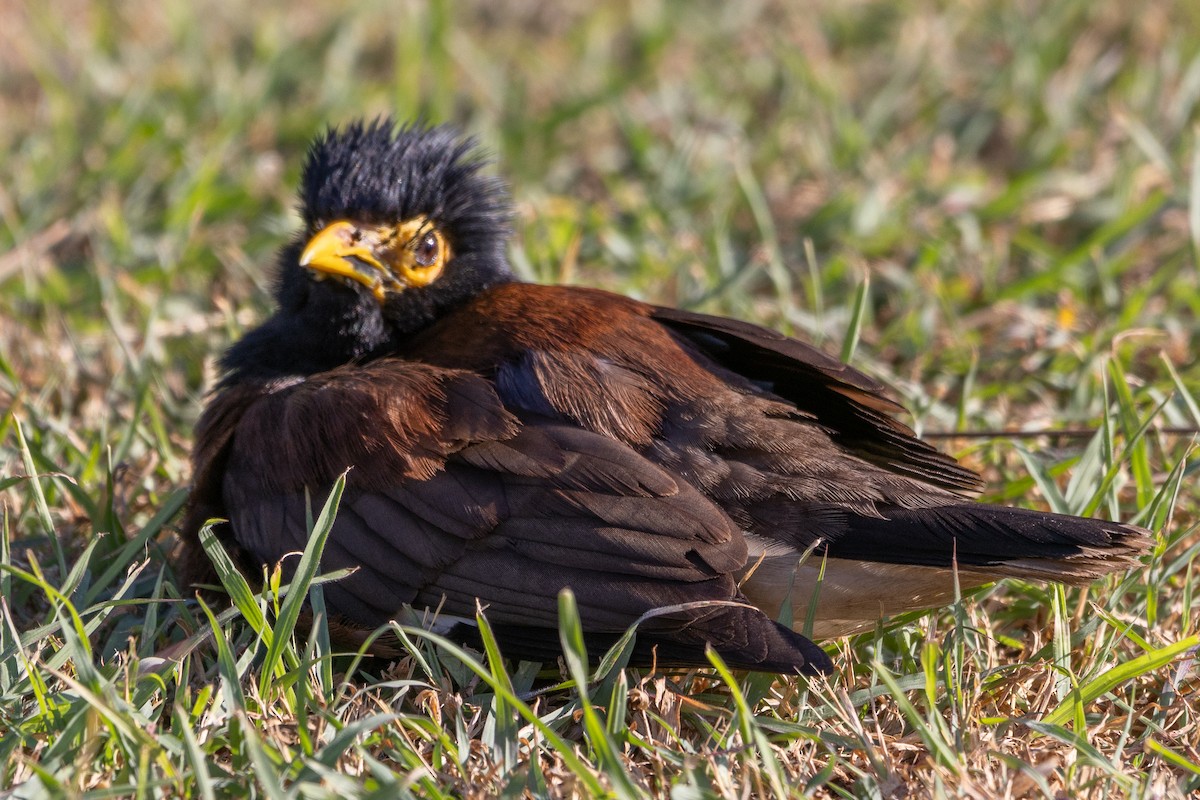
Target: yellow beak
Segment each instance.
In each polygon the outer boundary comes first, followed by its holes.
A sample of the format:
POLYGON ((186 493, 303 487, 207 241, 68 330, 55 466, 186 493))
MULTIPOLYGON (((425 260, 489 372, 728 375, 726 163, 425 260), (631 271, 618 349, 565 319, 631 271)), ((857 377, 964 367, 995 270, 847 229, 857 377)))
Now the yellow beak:
POLYGON ((370 248, 359 244, 360 232, 354 224, 344 219, 329 224, 317 233, 307 244, 300 257, 299 264, 321 275, 335 276, 352 280, 367 286, 379 301, 383 302, 385 295, 385 283, 389 277, 389 273, 370 248))

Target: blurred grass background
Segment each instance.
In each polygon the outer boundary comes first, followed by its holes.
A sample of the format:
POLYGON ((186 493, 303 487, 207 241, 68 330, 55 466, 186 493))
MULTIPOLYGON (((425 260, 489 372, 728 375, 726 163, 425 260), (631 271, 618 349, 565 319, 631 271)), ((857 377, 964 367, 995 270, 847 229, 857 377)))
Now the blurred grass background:
MULTIPOLYGON (((327 125, 378 114, 459 123, 493 154, 519 205, 513 264, 529 280, 585 284, 756 321, 811 339, 893 384, 924 432, 1105 429, 1100 437, 951 438, 944 444, 987 475, 990 496, 1075 512, 1103 510, 1165 531, 1148 572, 1090 595, 1027 587, 997 589, 968 610, 997 632, 976 680, 1036 680, 1050 646, 1064 672, 1094 675, 1195 634, 1196 495, 1184 430, 1200 424, 1195 346, 1200 305, 1200 5, 1193 2, 772 2, 405 2, 242 4, 226 0, 26 3, 0 0, 0 487, 4 493, 2 728, 25 733, 5 739, 3 783, 33 776, 72 795, 142 775, 115 755, 94 773, 75 765, 82 731, 113 724, 52 709, 27 666, 63 652, 57 671, 85 652, 63 649, 63 607, 15 569, 61 589, 88 616, 86 652, 102 682, 179 637, 177 612, 100 603, 180 594, 160 556, 171 545, 169 517, 186 490, 191 429, 221 349, 267 313, 274 251, 296 226, 293 192, 307 142, 327 125), (1064 615, 1092 628, 1064 633, 1064 615)), ((1086 727, 1044 751, 1004 720, 1019 713, 930 696, 929 716, 956 719, 947 729, 865 701, 841 725, 875 718, 872 730, 827 736, 793 684, 757 712, 806 729, 772 739, 795 786, 829 794, 891 796, 900 786, 931 794, 1186 792, 1200 789, 1195 672, 1131 667, 1128 692, 1086 727), (1146 711, 1168 680, 1181 715, 1146 711)), ((622 750, 648 793, 722 796, 722 756, 694 726, 681 742, 622 750)), ((891 688, 871 664, 920 677, 921 632, 913 626, 840 646, 843 688, 891 688)), ((168 728, 180 707, 199 719, 212 698, 215 653, 205 651, 148 699, 147 719, 168 728)), ((248 752, 207 733, 226 765, 214 792, 267 791, 268 778, 237 771, 248 752)), ((429 784, 453 794, 521 784, 503 770, 487 779, 467 771, 429 784)), ((736 768, 772 775, 760 747, 736 768)), ((188 786, 186 778, 156 765, 158 788, 188 786)), ((279 779, 294 791, 320 792, 291 773, 279 779)), ((1055 705, 1066 697, 1065 683, 1047 682, 1055 705)))

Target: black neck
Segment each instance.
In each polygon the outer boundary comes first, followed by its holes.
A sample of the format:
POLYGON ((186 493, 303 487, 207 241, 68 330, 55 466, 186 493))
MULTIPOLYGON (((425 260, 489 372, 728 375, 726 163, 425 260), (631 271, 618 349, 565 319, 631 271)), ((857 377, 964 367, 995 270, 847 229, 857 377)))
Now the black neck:
POLYGON ((307 303, 297 309, 282 309, 232 346, 221 360, 221 367, 226 373, 221 382, 222 387, 250 380, 267 380, 305 376, 369 358, 387 344, 387 328, 377 303, 372 297, 341 287, 330 287, 333 292, 314 292, 307 303), (321 298, 335 298, 341 302, 321 302, 321 298))
POLYGON ((429 325, 441 315, 491 287, 516 280, 502 261, 499 268, 486 271, 472 269, 445 282, 436 292, 415 290, 392 299, 385 310, 370 293, 351 287, 315 282, 308 278, 290 283, 287 290, 279 292, 280 308, 273 316, 230 347, 219 364, 225 374, 218 388, 245 382, 303 377, 351 363, 358 363, 393 352, 403 340, 429 325))

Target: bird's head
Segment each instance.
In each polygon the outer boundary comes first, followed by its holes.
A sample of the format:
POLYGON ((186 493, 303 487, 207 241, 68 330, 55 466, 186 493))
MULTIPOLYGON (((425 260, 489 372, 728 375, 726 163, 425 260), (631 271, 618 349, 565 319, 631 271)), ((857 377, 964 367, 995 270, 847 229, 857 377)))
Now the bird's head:
POLYGON ((511 211, 505 183, 484 173, 475 142, 449 127, 399 126, 384 118, 329 130, 312 144, 304 167, 300 192, 300 210, 305 228, 281 253, 275 296, 279 306, 276 316, 229 353, 224 365, 232 371, 253 374, 305 372, 382 352, 490 286, 513 279, 505 254, 511 211))
POLYGON ((389 118, 330 130, 312 145, 304 168, 300 196, 304 224, 303 246, 295 260, 296 270, 285 270, 284 283, 290 278, 316 283, 309 291, 349 291, 374 298, 389 323, 402 331, 422 328, 443 306, 452 305, 510 275, 505 256, 510 210, 506 189, 499 179, 484 175, 474 141, 447 127, 396 126, 389 118))

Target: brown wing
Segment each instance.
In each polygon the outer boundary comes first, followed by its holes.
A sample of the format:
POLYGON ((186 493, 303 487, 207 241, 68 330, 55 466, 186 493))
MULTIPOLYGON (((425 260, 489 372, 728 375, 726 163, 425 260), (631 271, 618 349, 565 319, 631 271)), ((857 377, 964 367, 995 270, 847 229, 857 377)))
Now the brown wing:
POLYGON ((895 417, 906 411, 886 396, 886 387, 851 367, 798 340, 749 323, 656 306, 651 315, 718 364, 750 380, 816 418, 828 432, 832 441, 861 459, 955 493, 973 493, 981 487, 978 475, 915 436, 913 431, 895 417))
POLYGON ((490 377, 508 409, 578 426, 621 442, 716 502, 742 530, 801 549, 821 539, 828 541, 845 532, 847 515, 878 516, 882 506, 924 507, 952 502, 959 497, 940 484, 974 483, 974 474, 916 439, 886 413, 895 408, 869 379, 793 340, 741 323, 658 309, 604 292, 558 287, 508 286, 491 291, 415 340, 407 356, 449 367, 469 368, 490 377), (658 318, 660 314, 687 321, 694 340, 658 318))
MULTIPOLYGON (((219 476, 222 510, 230 521, 224 535, 241 547, 249 564, 274 563, 305 545, 306 488, 318 499, 347 466, 353 467, 321 567, 358 567, 358 572, 326 589, 326 602, 351 628, 372 629, 397 616, 406 603, 468 622, 481 602, 509 655, 543 658, 555 651, 558 591, 568 585, 576 594, 585 631, 602 640, 616 635, 650 609, 700 601, 743 601, 733 577, 747 561, 744 536, 717 506, 622 443, 579 427, 526 414, 521 419, 506 410, 489 382, 475 374, 385 359, 365 366, 344 368, 290 384, 265 387, 254 397, 241 388, 215 400, 208 414, 236 424, 221 455, 221 470, 197 464, 197 475, 219 476)), ((650 619, 639 638, 641 651, 659 644, 659 654, 679 662, 703 663, 706 642, 738 666, 774 670, 825 668, 829 662, 820 649, 750 607, 715 605, 650 619)), ((196 452, 215 458, 202 441, 196 452)))
POLYGON ((747 323, 653 306, 596 290, 517 285, 497 287, 414 341, 410 357, 473 369, 491 376, 507 408, 577 425, 622 442, 715 502, 751 538, 752 560, 760 554, 794 560, 798 552, 820 541, 830 557, 944 568, 954 562, 990 567, 991 574, 1056 575, 1079 580, 1127 565, 1147 540, 1140 528, 985 506, 964 500, 980 484, 975 474, 921 440, 893 416, 900 411, 877 382, 801 342, 747 323))

